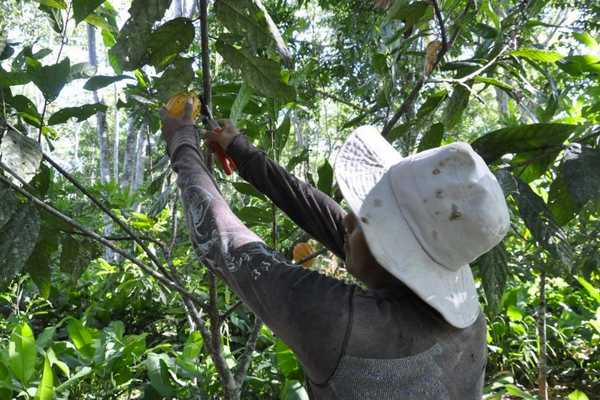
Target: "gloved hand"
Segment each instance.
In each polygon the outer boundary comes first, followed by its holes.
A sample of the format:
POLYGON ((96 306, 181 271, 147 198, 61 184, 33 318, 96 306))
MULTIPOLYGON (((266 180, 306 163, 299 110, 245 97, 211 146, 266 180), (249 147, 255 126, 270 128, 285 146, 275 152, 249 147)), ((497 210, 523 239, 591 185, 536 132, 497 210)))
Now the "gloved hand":
POLYGON ((182 117, 176 117, 171 114, 163 107, 159 108, 159 114, 162 121, 162 127, 161 129, 163 138, 168 144, 170 139, 176 130, 184 126, 195 126, 196 123, 192 117, 192 115, 194 104, 192 99, 188 99, 184 106, 183 113, 182 117))
POLYGON ((207 153, 211 154, 216 150, 212 147, 212 143, 215 142, 218 144, 226 151, 228 146, 229 146, 236 136, 240 134, 238 130, 234 125, 231 120, 225 119, 215 121, 221 126, 221 131, 217 132, 209 130, 201 129, 200 132, 200 136, 205 139, 204 145, 207 149, 207 153))

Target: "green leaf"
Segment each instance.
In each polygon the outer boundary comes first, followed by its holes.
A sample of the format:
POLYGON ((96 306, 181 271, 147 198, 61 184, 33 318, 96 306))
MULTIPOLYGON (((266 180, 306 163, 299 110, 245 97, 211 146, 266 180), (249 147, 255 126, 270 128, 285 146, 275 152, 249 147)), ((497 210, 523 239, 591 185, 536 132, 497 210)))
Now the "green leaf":
POLYGON ((578 282, 582 285, 591 296, 595 299, 599 306, 600 306, 600 291, 590 283, 585 280, 585 279, 581 277, 577 277, 578 282))
POLYGON ((573 32, 573 37, 579 42, 587 46, 592 52, 596 53, 600 53, 600 46, 597 41, 586 32, 575 32, 574 34, 573 32))
POLYGON ((499 88, 507 92, 512 93, 512 88, 511 86, 507 84, 492 78, 478 77, 473 78, 477 82, 483 83, 490 84, 499 88))
POLYGON ((269 97, 281 100, 286 102, 295 101, 296 93, 294 88, 281 82, 281 70, 277 63, 271 60, 261 57, 254 56, 244 49, 239 50, 221 40, 217 40, 216 45, 217 50, 230 66, 240 69, 246 83, 255 90, 269 97))
POLYGON ((106 0, 73 0, 73 14, 77 25, 86 18, 90 14, 96 10, 106 0))
POLYGON ((53 30, 60 35, 61 35, 64 29, 64 20, 60 9, 43 5, 40 5, 39 8, 41 11, 45 12, 53 30))
POLYGON ((569 394, 569 395, 567 399, 570 400, 589 400, 589 399, 584 393, 577 390, 576 390, 569 394))
POLYGON ((68 75, 67 83, 77 79, 87 79, 92 77, 96 74, 97 70, 96 66, 90 63, 86 62, 80 62, 82 63, 73 64, 70 68, 69 77, 68 75))
POLYGON ((557 53, 549 52, 541 50, 533 49, 519 49, 521 50, 512 51, 507 54, 523 58, 527 58, 535 61, 539 61, 549 63, 553 63, 557 61, 562 60, 564 57, 557 53))
POLYGON ((530 187, 530 186, 517 178, 518 192, 513 194, 521 215, 526 226, 539 244, 569 271, 571 267, 573 258, 573 251, 565 233, 550 210, 541 197, 536 194, 530 187))
POLYGON ((37 361, 37 349, 33 333, 28 324, 24 322, 17 325, 10 336, 8 350, 10 361, 9 365, 10 369, 17 378, 20 381, 25 385, 29 382, 34 375, 37 361))
POLYGON ((154 85, 159 94, 159 100, 166 103, 170 98, 179 93, 186 92, 188 87, 194 78, 194 72, 192 66, 193 62, 193 58, 177 58, 165 71, 160 78, 158 78, 154 81, 154 85))
POLYGON ((509 393, 520 398, 528 400, 535 400, 537 399, 533 396, 521 390, 516 386, 512 384, 506 384, 505 387, 509 393))
POLYGON ((37 126, 39 126, 41 120, 41 116, 38 111, 36 106, 31 100, 26 97, 22 95, 16 95, 5 100, 7 103, 24 117, 27 118, 32 119, 37 122, 37 126))
POLYGON ((160 190, 162 190, 163 184, 165 179, 167 175, 167 171, 165 171, 161 173, 151 182, 146 191, 147 194, 151 196, 158 192, 160 190))
MULTIPOLYGON (((111 32, 117 32, 117 29, 109 23, 106 19, 99 15, 94 12, 90 13, 85 19, 85 23, 86 22, 100 29, 105 30, 111 32)), ((110 59, 110 54, 109 57, 110 59)))
POLYGON ((214 6, 215 13, 224 26, 231 32, 242 37, 245 44, 255 51, 268 47, 279 54, 286 63, 290 64, 292 60, 291 56, 276 26, 262 3, 258 0, 239 1, 235 0, 216 0, 214 6))
POLYGON ((23 71, 17 71, 9 72, 5 71, 1 66, 0 68, 0 89, 19 85, 24 85, 30 82, 32 80, 27 73, 23 71))
POLYGON ((286 170, 288 171, 292 171, 297 165, 308 160, 309 158, 309 151, 305 149, 303 149, 301 153, 298 155, 291 158, 288 162, 286 166, 286 170))
POLYGON ((565 147, 562 166, 562 171, 567 188, 574 201, 576 206, 581 207, 585 205, 588 201, 597 202, 600 198, 600 153, 595 149, 588 145, 576 143, 572 143, 565 147))
POLYGON ((151 39, 151 33, 154 22, 161 20, 165 12, 171 4, 171 0, 156 0, 152 1, 142 0, 134 0, 129 11, 130 17, 126 22, 119 33, 116 44, 110 49, 109 54, 116 56, 121 69, 126 70, 133 70, 141 68, 145 63, 148 56, 151 39))
POLYGON ((263 208, 249 206, 241 209, 237 214, 238 218, 244 222, 247 226, 251 227, 257 225, 266 225, 272 223, 272 216, 270 212, 263 208))
POLYGON ((401 20, 404 22, 406 27, 412 26, 418 23, 420 19, 424 16, 429 6, 428 2, 422 1, 417 1, 412 3, 405 6, 399 8, 395 14, 394 19, 401 20))
POLYGON ((34 400, 52 400, 54 393, 53 372, 48 358, 45 358, 43 371, 42 378, 40 382, 35 395, 34 400))
POLYGON ((63 392, 79 380, 84 377, 91 374, 93 370, 89 367, 88 366, 84 366, 83 368, 65 382, 55 388, 55 392, 59 393, 63 392))
POLYGON ((4 136, 0 145, 0 150, 2 154, 1 162, 5 165, 26 182, 29 182, 36 174, 42 159, 42 151, 37 141, 14 131, 9 131, 4 136))
POLYGON ((232 122, 235 125, 242 114, 244 109, 251 99, 254 91, 248 84, 244 82, 241 86, 239 91, 232 106, 229 118, 232 122))
POLYGON ((418 151, 419 152, 434 148, 439 147, 443 138, 444 132, 444 125, 441 123, 437 123, 432 125, 431 125, 430 129, 424 135, 419 144, 418 151))
POLYGON ((165 359, 169 357, 163 354, 149 353, 147 359, 147 369, 152 387, 161 394, 164 398, 169 399, 173 398, 174 392, 174 388, 169 378, 169 373, 165 359))
POLYGON ((158 27, 151 35, 150 48, 149 64, 155 67, 158 73, 163 70, 182 52, 187 50, 189 46, 193 41, 195 36, 195 31, 192 21, 186 18, 176 18, 158 27))
POLYGON ((6 189, 0 187, 0 229, 2 229, 6 223, 10 220, 12 216, 17 209, 18 201, 12 190, 6 189))
POLYGON ((173 189, 169 185, 165 190, 165 191, 160 194, 156 200, 151 206, 147 214, 149 218, 155 219, 160 212, 167 206, 170 196, 171 190, 173 189))
POLYGON ((51 257, 58 248, 57 231, 42 228, 36 242, 35 247, 32 253, 25 264, 25 269, 29 274, 43 297, 48 298, 50 293, 51 271, 49 264, 51 257))
POLYGON ((310 400, 306 390, 302 384, 299 380, 292 380, 286 379, 284 386, 281 391, 282 395, 280 396, 281 400, 310 400))
POLYGON ((65 1, 63 0, 33 0, 43 5, 59 9, 67 9, 67 5, 65 1))
POLYGON ((297 358, 285 343, 279 339, 278 339, 275 346, 277 362, 282 373, 288 379, 302 379, 303 375, 303 371, 301 366, 297 358))
POLYGON ((19 272, 35 247, 35 243, 40 229, 40 216, 34 207, 27 205, 22 207, 12 215, 11 219, 0 229, 0 236, 2 239, 0 242, 0 288, 7 283, 19 272))
POLYGON ((404 135, 409 132, 412 127, 417 123, 417 119, 408 122, 397 126, 392 129, 386 138, 390 143, 404 135))
POLYGON ((575 203, 567 188, 567 186, 562 175, 558 175, 551 184, 548 196, 548 204, 549 208, 556 218, 560 225, 564 225, 570 221, 579 213, 580 209, 575 203))
POLYGON ((499 305, 504 293, 509 272, 508 270, 507 251, 503 242, 501 242, 479 258, 478 263, 484 291, 487 300, 489 315, 496 315, 499 305))
POLYGON ((13 400, 13 389, 4 387, 3 382, 11 382, 11 379, 8 368, 0 361, 0 400, 13 400))
POLYGON ((330 163, 326 159, 317 170, 318 174, 318 181, 317 188, 321 191, 326 194, 331 195, 333 182, 333 169, 330 163))
POLYGON ((93 357, 96 350, 93 346, 94 341, 89 330, 78 320, 73 318, 69 322, 67 326, 67 330, 69 335, 75 346, 82 354, 85 358, 89 358, 93 357))
POLYGON ((402 8, 408 3, 409 3, 409 0, 395 0, 393 4, 389 9, 385 17, 382 22, 382 25, 386 25, 397 18, 397 15, 402 8))
POLYGON ((106 112, 108 108, 106 105, 99 103, 95 103, 93 104, 87 104, 82 106, 76 107, 70 107, 64 108, 58 111, 51 116, 48 121, 49 126, 55 125, 67 122, 70 118, 77 118, 77 122, 81 122, 100 112, 106 112))
POLYGON ((75 281, 79 279, 91 261, 99 256, 99 251, 97 245, 94 241, 88 239, 78 240, 70 236, 66 236, 62 241, 62 249, 60 261, 60 270, 71 275, 71 278, 75 281))
POLYGON ((119 75, 117 76, 95 76, 91 78, 85 83, 83 87, 85 90, 94 91, 105 87, 116 82, 126 79, 133 79, 135 78, 125 75, 119 75))
MULTIPOLYGON (((455 87, 445 111, 444 124, 447 131, 456 126, 462 119, 462 115, 468 104, 470 96, 470 91, 462 85, 457 85, 455 87)), ((468 81, 465 85, 472 86, 472 81, 468 81)))
POLYGON ((238 181, 240 182, 232 182, 232 184, 236 190, 242 194, 252 196, 264 201, 267 202, 267 198, 255 188, 251 185, 245 182, 238 181))
POLYGON ((506 154, 511 153, 518 153, 535 150, 539 150, 560 145, 577 129, 577 125, 563 124, 531 124, 504 128, 488 133, 471 143, 473 148, 487 163, 491 163, 506 154))
POLYGON ((438 108, 441 103, 445 100, 447 96, 447 92, 443 89, 442 91, 436 92, 429 96, 426 101, 422 104, 417 113, 417 118, 422 118, 434 111, 438 108))
POLYGON ((48 66, 42 66, 40 62, 30 57, 26 57, 27 67, 27 73, 31 80, 40 90, 48 102, 52 102, 56 99, 67 82, 70 70, 70 61, 68 57, 64 59, 60 63, 48 66))
POLYGON ((193 331, 188 338, 185 343, 183 352, 183 356, 190 360, 195 360, 200 354, 202 350, 203 344, 203 339, 199 331, 193 331))

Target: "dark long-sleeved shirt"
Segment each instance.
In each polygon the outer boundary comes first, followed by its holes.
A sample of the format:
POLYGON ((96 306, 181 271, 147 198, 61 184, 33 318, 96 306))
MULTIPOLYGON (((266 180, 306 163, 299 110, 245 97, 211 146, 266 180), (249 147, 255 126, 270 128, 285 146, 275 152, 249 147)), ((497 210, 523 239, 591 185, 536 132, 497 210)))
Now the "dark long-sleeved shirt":
MULTIPOLYGON (((221 195, 204 164, 198 145, 198 137, 195 127, 183 127, 168 138, 168 146, 173 168, 178 174, 177 180, 194 250, 198 258, 223 280, 267 326, 291 348, 304 368, 310 399, 401 399, 472 400, 481 398, 486 360, 486 338, 485 319, 481 313, 473 325, 465 329, 453 328, 433 309, 402 284, 372 291, 368 291, 295 265, 267 246, 234 215, 221 195)), ((341 258, 345 258, 344 247, 343 209, 329 197, 294 177, 239 135, 228 148, 228 152, 238 166, 240 175, 268 197, 303 229, 341 258)))

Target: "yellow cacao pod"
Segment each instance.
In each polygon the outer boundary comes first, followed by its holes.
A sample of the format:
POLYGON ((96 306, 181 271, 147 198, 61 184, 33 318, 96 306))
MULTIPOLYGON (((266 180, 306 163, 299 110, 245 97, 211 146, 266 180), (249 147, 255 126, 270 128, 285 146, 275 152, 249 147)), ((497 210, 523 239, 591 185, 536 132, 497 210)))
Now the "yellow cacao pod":
POLYGON ((184 106, 186 102, 189 98, 192 98, 194 103, 192 114, 192 118, 195 119, 198 117, 201 111, 201 101, 195 94, 191 93, 181 93, 176 95, 170 99, 166 106, 166 110, 172 115, 180 118, 183 114, 184 106))
MULTIPOLYGON (((293 257, 294 261, 298 261, 303 259, 308 256, 314 253, 317 250, 313 246, 305 242, 303 242, 296 245, 293 250, 293 257)), ((301 264, 303 267, 308 268, 315 264, 316 260, 316 257, 301 264)))

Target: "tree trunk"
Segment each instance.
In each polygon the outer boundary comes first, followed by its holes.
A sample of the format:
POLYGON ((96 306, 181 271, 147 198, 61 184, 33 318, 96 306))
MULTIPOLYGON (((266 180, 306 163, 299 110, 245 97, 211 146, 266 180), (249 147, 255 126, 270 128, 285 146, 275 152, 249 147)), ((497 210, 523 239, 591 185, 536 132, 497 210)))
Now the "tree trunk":
POLYGON ((539 392, 539 396, 546 400, 548 399, 547 382, 546 370, 547 362, 547 352, 546 329, 546 272, 542 271, 540 277, 540 297, 538 321, 539 345, 539 373, 538 378, 539 392))
POLYGON ((174 0, 173 5, 174 3, 174 15, 177 19, 177 17, 181 17, 183 13, 182 12, 183 0, 174 0))
POLYGON ((496 98, 498 105, 498 112, 502 115, 508 115, 509 111, 508 103, 509 101, 507 93, 500 89, 496 87, 495 88, 496 94, 496 98))
POLYGON ((116 84, 113 84, 114 90, 115 105, 114 109, 115 113, 114 130, 114 136, 113 159, 113 175, 117 183, 119 180, 119 147, 120 137, 119 133, 120 129, 119 122, 119 113, 117 105, 118 99, 117 94, 118 96, 117 88, 116 84))
POLYGON ((135 122, 133 117, 130 116, 128 126, 128 133, 125 150, 123 163, 122 182, 122 187, 124 188, 133 184, 135 165, 134 160, 135 160, 137 136, 137 130, 135 126, 135 122))
MULTIPOLYGON (((96 114, 97 122, 98 141, 100 156, 99 160, 100 180, 102 184, 110 180, 109 162, 108 139, 106 116, 104 112, 99 112, 96 114)), ((97 66, 98 62, 96 52, 96 41, 95 28, 91 24, 87 24, 88 48, 89 60, 90 64, 97 66)), ((97 91, 93 91, 93 95, 95 103, 102 103, 97 91)))
MULTIPOLYGON (((144 123, 138 135, 137 153, 136 158, 135 170, 135 174, 133 186, 133 191, 138 190, 141 186, 144 180, 144 175, 145 157, 147 138, 147 125, 148 124, 144 123)), ((136 203, 133 208, 137 212, 139 212, 141 207, 141 203, 136 203)))
POLYGON ((79 134, 80 126, 79 122, 75 122, 75 138, 74 149, 73 162, 76 171, 79 170, 79 142, 80 142, 79 138, 79 134))

